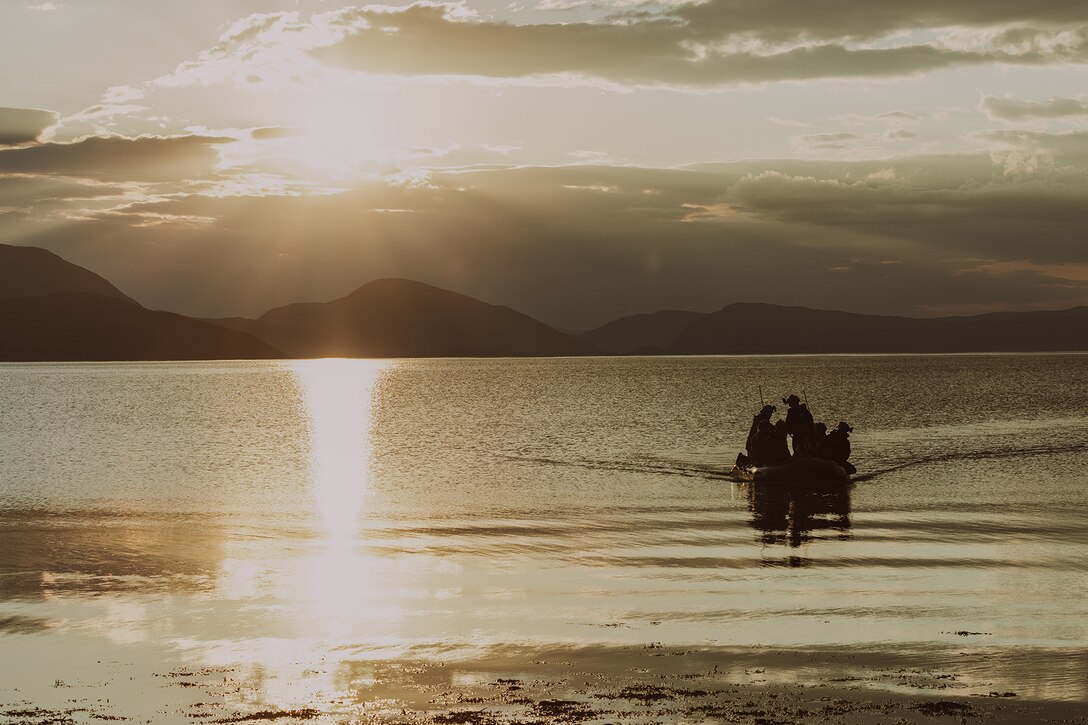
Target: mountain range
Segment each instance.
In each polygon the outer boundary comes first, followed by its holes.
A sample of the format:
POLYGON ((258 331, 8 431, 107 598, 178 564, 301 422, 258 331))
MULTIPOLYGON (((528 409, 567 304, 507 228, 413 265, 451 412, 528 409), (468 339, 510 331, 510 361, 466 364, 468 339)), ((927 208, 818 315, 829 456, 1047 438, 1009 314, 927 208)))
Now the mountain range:
POLYGON ((7 361, 257 359, 285 357, 283 353, 253 336, 169 312, 147 310, 102 278, 43 249, 0 245, 0 360, 7 361))
POLYGON ((1057 311, 1003 312, 977 315, 924 318, 873 315, 766 304, 734 303, 710 313, 668 311, 622 318, 581 335, 611 354, 845 354, 1088 351, 1088 306, 1057 311))
POLYGON ((223 326, 256 335, 294 357, 494 357, 566 356, 599 354, 600 350, 586 340, 562 332, 510 308, 483 303, 470 297, 409 280, 381 279, 366 284, 345 297, 325 303, 299 303, 272 309, 256 320, 230 318, 213 321, 223 326))
POLYGON ((581 334, 564 333, 517 311, 411 280, 383 279, 370 282, 344 297, 325 303, 298 303, 272 309, 258 318, 195 319, 168 312, 145 309, 106 280, 43 249, 0 245, 0 361, 247 359, 330 357, 489 357, 673 354, 903 353, 1088 351, 1088 306, 1059 311, 997 313, 962 317, 916 318, 871 315, 762 304, 730 304, 715 312, 668 310, 625 317, 581 334))

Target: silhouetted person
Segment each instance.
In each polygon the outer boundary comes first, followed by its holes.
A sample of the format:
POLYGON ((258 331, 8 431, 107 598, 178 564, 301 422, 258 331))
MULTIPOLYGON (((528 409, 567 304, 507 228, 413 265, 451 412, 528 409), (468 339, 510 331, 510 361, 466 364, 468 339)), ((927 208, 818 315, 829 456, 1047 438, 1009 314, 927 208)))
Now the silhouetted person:
POLYGON ((772 405, 764 405, 760 411, 754 417, 746 441, 745 447, 748 453, 750 459, 753 455, 753 441, 756 435, 760 422, 765 421, 769 423, 771 416, 777 409, 772 405))
POLYGON ((770 462, 771 454, 771 440, 773 433, 773 427, 768 418, 762 418, 757 416, 747 442, 748 462, 755 466, 766 465, 770 462))
POLYGON ((792 394, 787 398, 782 399, 789 407, 785 421, 788 432, 792 438, 793 450, 794 455, 803 455, 809 453, 814 435, 814 424, 813 417, 805 404, 801 402, 798 396, 792 394))
POLYGON ((851 450, 849 435, 853 429, 847 422, 841 420, 836 429, 828 433, 820 449, 820 457, 834 461, 850 474, 856 473, 856 469, 849 461, 851 450))
POLYGON ((765 452, 767 460, 765 461, 765 465, 777 465, 787 463, 790 459, 790 454, 787 439, 788 431, 786 421, 780 420, 775 423, 768 436, 767 445, 765 452))
POLYGON ((824 422, 814 423, 813 430, 813 437, 809 444, 809 447, 805 455, 820 457, 825 457, 822 452, 827 435, 827 427, 824 422))

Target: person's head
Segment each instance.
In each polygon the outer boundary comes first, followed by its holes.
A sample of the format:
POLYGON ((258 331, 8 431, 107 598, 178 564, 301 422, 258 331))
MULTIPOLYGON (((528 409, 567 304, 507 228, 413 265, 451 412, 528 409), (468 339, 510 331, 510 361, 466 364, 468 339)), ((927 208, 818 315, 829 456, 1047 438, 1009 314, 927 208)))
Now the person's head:
POLYGON ((837 427, 838 431, 843 434, 847 434, 852 433, 853 429, 848 423, 844 421, 840 421, 837 427))
POLYGON ((775 406, 767 404, 769 405, 764 405, 760 412, 760 417, 769 419, 770 417, 776 410, 775 406))
POLYGON ((786 398, 782 398, 783 402, 791 407, 793 407, 797 405, 801 402, 799 397, 794 394, 792 394, 786 398))

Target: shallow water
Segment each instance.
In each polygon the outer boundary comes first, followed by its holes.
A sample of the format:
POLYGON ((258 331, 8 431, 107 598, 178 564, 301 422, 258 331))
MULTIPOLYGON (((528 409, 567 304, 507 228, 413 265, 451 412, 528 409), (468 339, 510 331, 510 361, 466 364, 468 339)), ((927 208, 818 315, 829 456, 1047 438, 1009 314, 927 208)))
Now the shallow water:
MULTIPOLYGON (((1009 690, 1037 699, 1088 700, 1088 412, 1088 355, 950 356, 361 361, 0 365, 0 702, 42 703, 107 679, 129 710, 169 720, 165 694, 118 683, 122 674, 222 667, 245 673, 247 700, 298 708, 329 692, 366 688, 346 675, 367 661, 486 661, 512 652, 621 651, 627 646, 691 647, 744 661, 761 653, 835 651, 877 663, 915 657, 956 666, 963 691, 1009 690), (759 402, 759 385, 767 397, 803 392, 818 419, 851 421, 858 481, 849 488, 802 495, 732 483, 725 477, 759 402)), ((799 659, 774 677, 804 681, 805 665, 799 659)))

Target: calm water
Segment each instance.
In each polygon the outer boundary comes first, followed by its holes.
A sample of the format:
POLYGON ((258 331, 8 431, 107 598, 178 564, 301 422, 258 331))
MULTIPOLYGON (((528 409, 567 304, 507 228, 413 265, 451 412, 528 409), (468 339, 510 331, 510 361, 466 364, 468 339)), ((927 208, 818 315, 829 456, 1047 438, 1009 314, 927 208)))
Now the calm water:
MULTIPOLYGON (((354 663, 401 658, 483 661, 506 652, 661 644, 736 653, 777 650, 904 654, 957 663, 968 685, 1046 699, 1088 700, 1088 355, 962 356, 255 362, 247 363, 0 365, 0 702, 40 702, 130 671, 237 667, 259 682, 250 697, 295 707, 332 687, 366 687, 337 676, 354 663), (847 490, 803 496, 750 488, 724 478, 759 404, 757 385, 771 397, 803 391, 819 421, 850 420, 860 480, 847 490)), ((115 696, 152 709, 158 696, 114 684, 115 696)), ((801 664, 777 676, 804 678, 801 664)))

